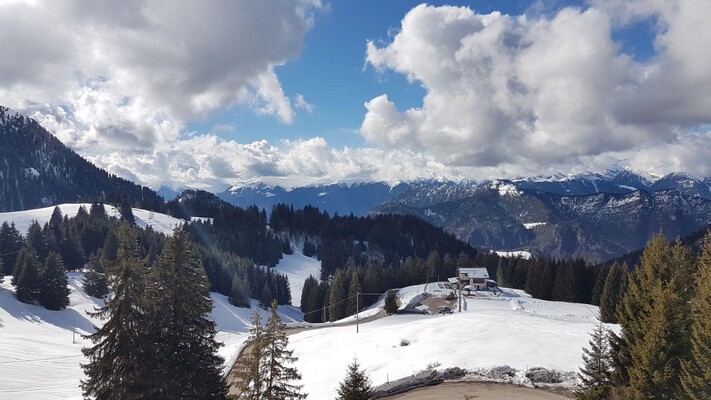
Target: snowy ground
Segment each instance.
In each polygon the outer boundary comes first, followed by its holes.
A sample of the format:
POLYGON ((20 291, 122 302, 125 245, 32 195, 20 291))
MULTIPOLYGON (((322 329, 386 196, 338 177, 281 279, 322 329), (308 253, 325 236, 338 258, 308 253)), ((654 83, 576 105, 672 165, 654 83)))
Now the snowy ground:
MULTIPOLYGON (((502 297, 465 298, 463 307, 466 311, 449 315, 395 315, 360 325, 360 334, 353 326, 333 327, 301 332, 289 338, 299 360, 297 366, 303 377, 304 390, 314 399, 334 398, 337 384, 343 379, 348 364, 356 355, 375 385, 407 376, 433 365, 439 368, 456 367, 487 370, 499 366, 507 365, 519 370, 537 367, 576 372, 581 364, 581 352, 597 322, 598 308, 594 306, 537 300, 520 291, 505 289, 502 297)), ((413 298, 421 292, 423 285, 403 289, 400 294, 401 299, 413 298)))
MULTIPOLYGON (((351 326, 334 326, 304 331, 290 336, 291 347, 299 359, 297 367, 303 376, 304 389, 311 399, 334 398, 337 384, 343 379, 347 365, 356 355, 375 385, 410 375, 431 366, 438 368, 459 367, 471 370, 490 370, 495 367, 507 365, 519 370, 537 367, 576 372, 581 363, 581 349, 585 346, 596 323, 597 307, 586 305, 536 300, 521 291, 505 289, 502 296, 464 298, 463 312, 446 315, 396 315, 361 324, 359 333, 351 326)), ((101 304, 81 291, 82 274, 70 272, 71 306, 65 311, 49 311, 40 307, 19 303, 15 298, 7 276, 0 289, 0 399, 81 399, 79 384, 83 376, 80 363, 85 361, 80 350, 89 343, 78 334, 91 332, 94 322, 85 312, 101 304)), ((219 352, 227 360, 226 368, 231 364, 246 338, 252 311, 231 306, 224 295, 212 294, 215 307, 211 316, 218 324, 218 339, 226 345, 219 352)), ((422 295, 424 284, 400 289, 401 307, 422 295)), ((279 308, 285 322, 297 322, 302 319, 299 310, 291 306, 279 308)), ((382 306, 382 299, 368 313, 377 312, 382 306)))
MULTIPOLYGON (((41 226, 50 220, 52 214, 55 206, 42 208, 24 211, 0 213, 0 225, 5 221, 9 223, 14 222, 16 227, 21 234, 25 235, 32 222, 36 220, 41 226)), ((155 230, 167 234, 171 234, 174 228, 185 221, 163 214, 136 208, 132 209, 137 226, 144 228, 150 225, 155 230)), ((58 205, 63 215, 76 216, 81 205, 83 205, 88 212, 92 204, 84 203, 86 204, 64 204, 58 205)), ((109 205, 105 205, 105 210, 109 216, 120 217, 120 212, 114 207, 109 205)))
POLYGON ((299 307, 304 284, 309 275, 313 275, 318 281, 320 278, 321 262, 313 258, 304 256, 301 249, 297 247, 292 255, 288 255, 284 254, 283 257, 276 266, 276 271, 286 274, 290 285, 293 305, 299 307))
MULTIPOLYGON (((81 288, 82 273, 69 273, 69 284, 71 291, 69 308, 61 311, 50 311, 38 306, 23 304, 15 299, 9 276, 5 277, 5 281, 0 287, 0 400, 21 399, 25 400, 42 399, 81 399, 80 381, 84 376, 79 364, 85 361, 80 348, 91 344, 80 336, 93 331, 93 325, 101 322, 88 317, 86 313, 101 305, 100 301, 85 294, 81 288)), ((213 293, 214 309, 210 317, 217 322, 219 341, 225 344, 219 351, 226 361, 226 368, 230 366, 247 337, 253 310, 235 307, 229 304, 225 296, 213 293)), ((285 322, 297 322, 303 320, 299 310, 291 306, 280 307, 279 312, 285 322)), ((262 316, 266 320, 269 311, 261 310, 262 316)))
POLYGON ((531 254, 530 252, 526 251, 495 251, 496 254, 501 257, 510 258, 515 258, 530 259, 532 255, 531 254))

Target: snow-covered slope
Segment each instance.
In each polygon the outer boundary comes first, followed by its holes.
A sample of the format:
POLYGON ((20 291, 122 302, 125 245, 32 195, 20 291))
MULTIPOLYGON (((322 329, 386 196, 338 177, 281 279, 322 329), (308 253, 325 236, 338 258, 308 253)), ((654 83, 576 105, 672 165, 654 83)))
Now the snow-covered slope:
MULTIPOLYGON (((505 290, 505 296, 498 297, 466 299, 463 306, 466 311, 449 315, 395 315, 360 325, 360 333, 352 326, 332 327, 301 332, 289 338, 298 359, 297 367, 303 376, 304 389, 312 399, 335 398, 337 384, 345 375, 347 366, 355 356, 371 377, 373 384, 377 385, 413 374, 436 364, 438 368, 459 367, 467 369, 488 369, 506 365, 519 370, 540 366, 556 370, 576 372, 581 364, 581 352, 597 322, 598 307, 587 305, 544 301, 531 298, 521 291, 505 290), (405 347, 401 343, 404 339, 410 342, 405 347)), ((408 298, 422 290, 419 286, 401 290, 400 297, 408 298)))
POLYGON ((307 279, 309 275, 313 275, 316 279, 320 279, 321 262, 314 258, 303 256, 302 249, 298 248, 290 255, 283 254, 283 257, 276 266, 277 271, 286 275, 290 285, 293 305, 299 307, 305 279, 307 279))
MULTIPOLYGON (((0 213, 0 223, 7 221, 8 223, 14 222, 17 229, 24 235, 32 222, 36 220, 42 225, 49 221, 53 212, 55 206, 23 211, 0 213)), ((150 226, 155 230, 167 234, 171 234, 174 228, 185 221, 163 214, 136 208, 132 209, 136 223, 139 227, 144 228, 150 226)), ((86 203, 84 204, 62 204, 58 205, 63 215, 75 216, 82 205, 89 211, 91 204, 86 203)), ((104 205, 106 212, 109 216, 117 217, 121 216, 117 208, 109 205, 104 205)))
MULTIPOLYGON (((84 378, 80 363, 86 362, 80 350, 91 343, 80 336, 93 331, 93 324, 101 323, 85 313, 101 305, 101 301, 85 294, 81 287, 82 273, 69 273, 70 298, 71 304, 65 311, 50 311, 38 306, 24 304, 17 301, 12 290, 9 275, 0 287, 0 399, 42 400, 47 399, 81 399, 80 380, 84 378)), ((238 308, 230 305, 225 296, 213 293, 214 308, 210 318, 216 321, 219 332, 217 337, 225 346, 220 349, 220 354, 225 358, 227 367, 231 364, 246 338, 253 309, 238 308)), ((302 320, 300 312, 294 306, 279 307, 279 312, 285 322, 298 322, 302 320)), ((260 310, 264 318, 268 318, 268 311, 260 310)))

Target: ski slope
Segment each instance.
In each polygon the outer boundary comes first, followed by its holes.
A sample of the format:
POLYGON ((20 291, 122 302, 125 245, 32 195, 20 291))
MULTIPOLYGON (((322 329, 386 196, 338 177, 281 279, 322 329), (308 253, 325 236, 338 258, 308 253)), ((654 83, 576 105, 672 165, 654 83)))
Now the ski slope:
MULTIPOLYGON (((562 371, 577 372, 582 363, 581 353, 597 323, 598 308, 590 305, 535 300, 523 292, 505 289, 502 297, 497 296, 464 299, 463 312, 449 315, 397 315, 362 324, 357 334, 354 326, 331 327, 309 330, 290 336, 290 343, 298 359, 296 366, 303 376, 304 389, 312 399, 335 398, 337 385, 345 376, 347 366, 355 356, 376 385, 408 376, 434 365, 439 369, 458 367, 470 370, 487 370, 506 365, 521 371, 534 367, 541 367, 562 371), (400 345, 403 340, 410 341, 407 346, 400 345)), ((412 299, 422 292, 423 285, 402 289, 399 294, 400 299, 412 299)))
MULTIPOLYGON (((0 286, 0 400, 21 399, 25 400, 64 399, 82 399, 79 384, 84 375, 79 363, 86 362, 80 348, 92 344, 80 336, 93 331, 93 326, 102 322, 88 316, 86 312, 102 305, 101 301, 85 294, 81 287, 83 277, 82 273, 69 273, 70 305, 65 311, 50 311, 38 306, 21 303, 16 300, 8 275, 0 286)), ((218 332, 217 339, 225 345, 218 352, 226 360, 225 369, 229 367, 241 348, 247 336, 253 309, 238 308, 229 304, 226 296, 212 293, 214 308, 210 316, 217 324, 218 332)), ((300 311, 293 306, 281 306, 278 311, 285 322, 301 322, 302 318, 300 311)), ((259 310, 265 321, 269 314, 267 310, 259 310)))
MULTIPOLYGON (((37 221, 41 226, 49 221, 54 210, 55 206, 42 208, 15 212, 0 213, 0 225, 4 222, 14 222, 16 227, 21 234, 25 235, 29 227, 33 221, 37 221)), ((165 234, 170 235, 175 227, 185 222, 185 221, 163 214, 136 208, 132 209, 135 219, 136 225, 142 228, 150 226, 155 230, 165 234)), ((81 204, 62 204, 58 205, 63 215, 76 216, 80 207, 84 206, 88 212, 92 204, 88 203, 81 204)), ((110 216, 120 218, 119 210, 110 205, 104 205, 106 213, 110 216)))
POLYGON ((276 271, 285 274, 288 279, 291 291, 293 305, 299 307, 304 284, 309 275, 313 275, 318 280, 320 279, 321 263, 314 258, 303 256, 302 249, 298 248, 290 255, 283 254, 283 257, 276 266, 276 271))

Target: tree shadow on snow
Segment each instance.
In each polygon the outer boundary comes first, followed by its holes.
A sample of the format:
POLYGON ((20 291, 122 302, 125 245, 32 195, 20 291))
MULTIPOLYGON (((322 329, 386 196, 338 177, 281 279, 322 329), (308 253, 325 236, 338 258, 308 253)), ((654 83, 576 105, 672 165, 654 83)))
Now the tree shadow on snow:
POLYGON ((78 330, 82 330, 86 332, 94 332, 94 327, 90 319, 85 315, 75 310, 70 308, 58 311, 54 311, 46 309, 38 305, 22 303, 17 300, 13 292, 4 288, 0 288, 0 297, 12 296, 12 301, 6 301, 4 309, 9 315, 18 320, 39 324, 47 323, 55 326, 59 328, 71 331, 78 330))

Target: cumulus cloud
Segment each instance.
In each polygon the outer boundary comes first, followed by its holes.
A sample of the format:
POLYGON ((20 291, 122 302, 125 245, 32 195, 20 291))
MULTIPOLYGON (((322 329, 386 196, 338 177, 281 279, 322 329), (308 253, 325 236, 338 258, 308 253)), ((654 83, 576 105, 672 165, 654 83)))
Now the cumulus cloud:
POLYGON ((230 0, 211 1, 133 0, 122 2, 120 8, 112 1, 57 0, 44 2, 0 1, 0 53, 6 55, 0 58, 0 103, 51 122, 62 141, 81 151, 88 146, 106 145, 106 147, 149 152, 166 140, 176 140, 184 123, 235 106, 251 107, 257 113, 275 117, 287 124, 293 122, 294 110, 274 70, 301 52, 303 37, 313 24, 313 14, 320 6, 320 0, 272 0, 268 1, 230 0))
POLYGON ((0 103, 29 114, 83 156, 111 172, 145 184, 171 183, 215 190, 228 184, 258 179, 289 186, 340 181, 403 181, 421 178, 486 179, 602 169, 620 163, 642 170, 686 171, 705 176, 711 175, 706 155, 711 153, 711 133, 699 127, 711 122, 711 47, 700 45, 711 36, 711 26, 700 19, 711 13, 711 3, 701 0, 674 1, 652 0, 594 0, 585 8, 567 8, 542 16, 509 16, 498 13, 480 14, 469 8, 418 6, 409 11, 387 44, 367 43, 366 62, 381 74, 395 73, 426 89, 422 107, 403 110, 386 94, 365 101, 366 113, 359 132, 373 147, 333 149, 324 138, 243 143, 222 139, 217 135, 239 131, 239 127, 215 125, 208 134, 185 132, 186 124, 239 105, 289 125, 299 112, 314 113, 314 106, 300 94, 286 94, 275 69, 298 55, 320 5, 320 0, 223 0, 211 1, 127 0, 118 8, 109 0, 82 1, 76 0, 34 1, 0 0, 0 54, 13 56, 0 58, 0 103), (611 33, 641 19, 656 20, 655 56, 641 63, 623 52, 611 33))
MULTIPOLYGON (((359 132, 370 142, 385 148, 406 147, 432 156, 444 163, 467 167, 507 167, 507 175, 572 167, 584 163, 597 164, 613 155, 622 156, 639 165, 654 163, 657 156, 671 157, 659 149, 676 152, 673 156, 691 152, 708 154, 711 144, 707 137, 694 134, 695 127, 711 120, 711 49, 699 45, 699 38, 711 38, 711 28, 700 19, 711 11, 711 3, 702 0, 676 1, 637 0, 630 2, 601 1, 585 9, 565 8, 553 15, 536 17, 503 15, 499 13, 479 14, 469 8, 417 6, 404 17, 400 28, 389 43, 380 46, 371 41, 367 43, 366 62, 382 74, 391 71, 405 75, 411 83, 421 85, 426 91, 422 107, 402 111, 384 94, 365 103, 366 113, 359 132), (612 39, 612 31, 644 18, 657 18, 660 26, 655 39, 657 54, 648 63, 638 62, 621 51, 621 46, 612 39), (681 151, 693 143, 696 149, 681 151)), ((679 162, 694 172, 701 173, 699 166, 679 162)))

